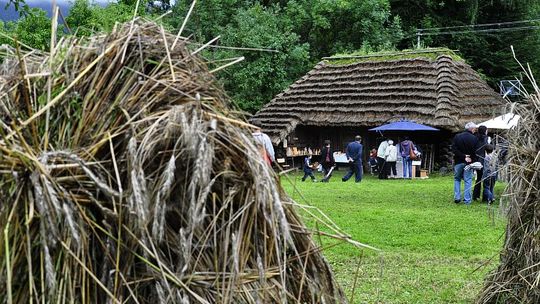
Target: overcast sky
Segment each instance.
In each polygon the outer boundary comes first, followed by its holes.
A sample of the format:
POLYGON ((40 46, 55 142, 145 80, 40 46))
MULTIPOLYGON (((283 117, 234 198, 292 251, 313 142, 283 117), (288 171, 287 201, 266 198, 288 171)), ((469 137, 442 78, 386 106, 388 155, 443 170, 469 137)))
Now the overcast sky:
MULTIPOLYGON (((4 22, 18 19, 19 15, 15 10, 12 5, 6 10, 5 7, 8 0, 0 0, 0 20, 4 21, 4 22)), ((44 10, 51 16, 52 6, 52 0, 26 0, 25 2, 31 7, 35 7, 40 8, 44 10)), ((56 2, 65 17, 66 17, 70 7, 74 0, 56 0, 56 2)), ((94 3, 105 6, 107 3, 116 2, 116 0, 89 0, 94 3)), ((172 0, 171 3, 175 3, 172 0)))
MULTIPOLYGON (((27 5, 28 4, 32 4, 39 3, 39 4, 46 3, 52 3, 52 0, 26 0, 27 5)), ((103 3, 101 4, 112 2, 117 2, 113 0, 90 0, 90 2, 103 3)), ((60 4, 69 4, 73 2, 73 0, 57 0, 57 3, 60 4)))
MULTIPOLYGON (((52 0, 26 0, 26 3, 30 4, 31 3, 52 3, 52 0)), ((90 0, 90 2, 100 3, 101 4, 105 4, 111 2, 116 2, 116 0, 90 0)), ((75 0, 57 0, 57 3, 60 4, 69 4, 73 2, 75 0)), ((170 1, 171 4, 174 5, 175 1, 176 0, 174 0, 170 1)))

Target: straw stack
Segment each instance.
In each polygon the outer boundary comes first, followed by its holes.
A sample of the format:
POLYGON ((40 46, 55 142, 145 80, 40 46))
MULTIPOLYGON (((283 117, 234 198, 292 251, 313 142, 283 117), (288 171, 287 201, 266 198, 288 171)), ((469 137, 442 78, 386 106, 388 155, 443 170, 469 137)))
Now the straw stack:
POLYGON ((0 257, 0 303, 346 303, 321 252, 276 180, 275 174, 260 157, 242 117, 233 114, 226 97, 216 84, 213 76, 188 40, 168 33, 154 23, 136 20, 114 29, 111 34, 80 40, 73 38, 61 40, 48 55, 37 51, 4 48, 5 57, 0 70, 0 196, 0 257))
POLYGON ((478 299, 477 303, 540 303, 540 175, 540 90, 531 77, 535 93, 527 95, 524 103, 517 104, 512 112, 522 116, 518 126, 508 135, 509 141, 509 180, 504 196, 509 199, 508 214, 508 222, 504 247, 501 253, 500 264, 496 270, 487 278, 484 289, 478 299))

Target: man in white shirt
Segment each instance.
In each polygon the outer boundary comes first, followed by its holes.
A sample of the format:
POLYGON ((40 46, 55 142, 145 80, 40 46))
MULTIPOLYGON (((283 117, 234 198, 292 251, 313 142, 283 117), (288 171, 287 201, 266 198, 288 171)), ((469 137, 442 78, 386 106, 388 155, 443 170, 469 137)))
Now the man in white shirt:
POLYGON ((387 179, 388 176, 386 162, 385 158, 386 150, 388 147, 388 142, 385 137, 383 140, 380 144, 377 151, 378 172, 379 172, 378 178, 381 179, 387 179))
POLYGON ((261 127, 262 124, 260 120, 255 119, 250 122, 255 127, 252 134, 255 141, 265 161, 270 165, 275 161, 275 155, 273 146, 271 140, 268 135, 262 132, 261 127))

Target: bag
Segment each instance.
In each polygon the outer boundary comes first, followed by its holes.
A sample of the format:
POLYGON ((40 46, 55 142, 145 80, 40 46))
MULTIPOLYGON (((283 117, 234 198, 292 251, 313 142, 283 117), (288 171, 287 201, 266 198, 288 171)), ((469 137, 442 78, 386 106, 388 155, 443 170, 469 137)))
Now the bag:
POLYGON ((416 160, 417 157, 414 151, 414 147, 415 148, 413 144, 411 143, 413 142, 411 142, 409 154, 410 159, 412 160, 416 160))

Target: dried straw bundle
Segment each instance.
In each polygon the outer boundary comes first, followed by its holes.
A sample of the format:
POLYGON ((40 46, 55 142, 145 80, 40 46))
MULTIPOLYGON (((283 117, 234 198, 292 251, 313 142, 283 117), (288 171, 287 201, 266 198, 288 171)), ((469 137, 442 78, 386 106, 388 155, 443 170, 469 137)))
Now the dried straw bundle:
POLYGON ((509 181, 504 195, 508 198, 508 222, 504 247, 501 253, 500 264, 496 270, 487 278, 486 283, 477 303, 540 303, 540 211, 539 207, 540 195, 540 90, 531 76, 535 93, 526 95, 526 102, 515 106, 513 112, 521 116, 520 124, 508 135, 509 141, 509 181))
POLYGON ((87 303, 131 302, 136 303, 346 303, 327 264, 278 183, 273 172, 265 165, 252 141, 247 125, 229 109, 227 99, 218 87, 203 61, 185 46, 190 41, 168 34, 155 23, 135 21, 115 29, 112 34, 79 41, 74 38, 60 41, 51 55, 7 49, 1 70, 0 123, 0 194, 2 198, 0 213, 2 267, 0 271, 0 303, 62 302, 87 303))

